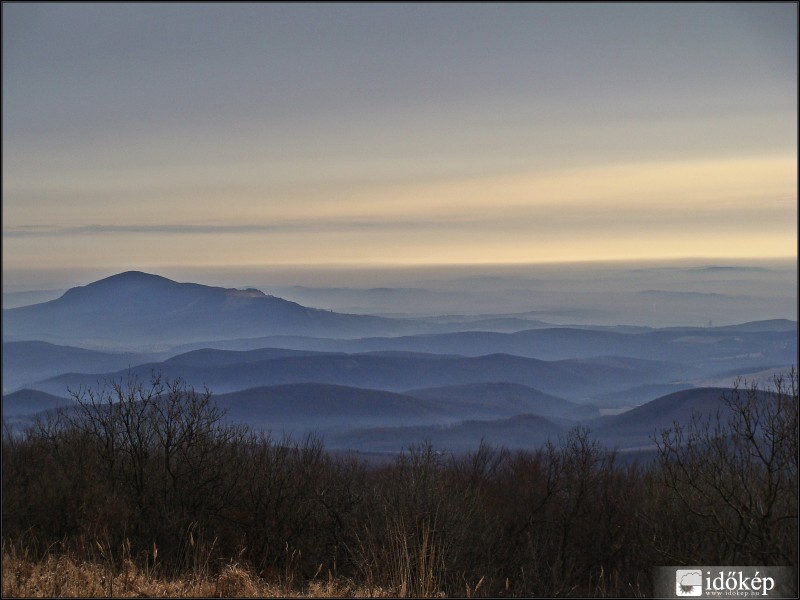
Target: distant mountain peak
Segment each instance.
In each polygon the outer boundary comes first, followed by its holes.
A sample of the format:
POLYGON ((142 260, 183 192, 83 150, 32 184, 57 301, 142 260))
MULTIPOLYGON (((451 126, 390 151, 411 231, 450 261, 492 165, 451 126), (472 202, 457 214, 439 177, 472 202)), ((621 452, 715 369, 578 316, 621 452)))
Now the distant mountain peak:
POLYGON ((97 281, 93 283, 129 281, 163 281, 175 283, 174 281, 162 276, 141 271, 132 270, 119 273, 97 281))
POLYGON ((68 290, 67 294, 76 290, 96 289, 117 286, 142 285, 152 285, 177 284, 177 282, 161 276, 140 271, 126 271, 93 282, 83 286, 77 286, 68 290))
POLYGON ((132 270, 116 274, 75 289, 86 290, 115 287, 128 289, 132 286, 143 288, 152 287, 164 288, 173 287, 213 290, 224 292, 227 297, 233 299, 242 299, 265 298, 266 294, 259 290, 254 288, 238 289, 192 283, 181 283, 160 275, 152 274, 141 271, 132 270))
POLYGON ((136 270, 129 270, 110 276, 109 279, 114 278, 153 278, 166 279, 162 276, 158 275, 136 270))
POLYGON ((238 289, 192 283, 177 282, 162 276, 138 271, 126 271, 67 291, 59 298, 41 304, 3 310, 4 335, 10 340, 34 339, 63 344, 122 349, 150 349, 209 340, 232 339, 273 335, 348 336, 391 332, 404 325, 376 317, 335 313, 307 307, 278 297, 268 295, 254 288, 238 289))
POLYGON ((66 301, 70 302, 83 301, 87 298, 98 298, 103 297, 107 299, 116 297, 120 295, 127 296, 145 294, 151 295, 163 291, 178 288, 181 284, 164 277, 139 271, 127 271, 98 280, 82 286, 77 286, 69 289, 55 302, 66 301))

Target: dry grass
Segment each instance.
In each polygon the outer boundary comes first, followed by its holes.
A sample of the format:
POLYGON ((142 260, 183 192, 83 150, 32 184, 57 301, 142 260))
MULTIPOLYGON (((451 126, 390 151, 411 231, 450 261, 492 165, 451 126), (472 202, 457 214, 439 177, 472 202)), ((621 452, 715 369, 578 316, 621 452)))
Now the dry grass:
POLYGON ((312 581, 302 588, 294 589, 264 581, 244 566, 234 563, 226 566, 215 576, 198 574, 182 578, 166 579, 139 568, 131 560, 125 560, 119 572, 112 572, 107 565, 96 562, 80 562, 67 555, 49 555, 44 561, 33 561, 26 557, 4 550, 2 560, 2 593, 3 597, 189 597, 312 597, 326 598, 347 597, 396 597, 397 593, 390 589, 357 587, 348 581, 329 577, 324 581, 312 581))

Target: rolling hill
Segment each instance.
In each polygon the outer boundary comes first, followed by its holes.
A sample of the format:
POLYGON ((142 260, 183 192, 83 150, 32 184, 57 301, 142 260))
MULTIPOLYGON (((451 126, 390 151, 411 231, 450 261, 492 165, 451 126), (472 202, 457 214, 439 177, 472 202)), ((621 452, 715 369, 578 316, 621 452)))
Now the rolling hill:
POLYGON ((36 390, 27 389, 23 389, 2 396, 2 410, 3 418, 32 415, 39 412, 46 411, 60 407, 67 406, 73 403, 73 399, 50 394, 36 390))
POLYGON ((560 360, 614 356, 633 357, 656 361, 679 362, 687 365, 686 378, 712 375, 725 370, 792 364, 797 363, 797 322, 779 320, 749 323, 736 326, 701 328, 672 328, 638 331, 605 330, 586 327, 539 327, 511 333, 488 331, 464 331, 452 333, 404 335, 389 337, 365 337, 357 339, 335 339, 304 336, 271 336, 260 338, 220 340, 206 343, 207 347, 226 349, 250 349, 264 347, 277 347, 311 351, 359 353, 374 351, 397 351, 472 356, 492 354, 507 354, 544 360, 560 360))
POLYGON ((399 393, 337 385, 310 383, 301 383, 273 386, 264 386, 220 395, 216 397, 217 404, 226 411, 226 417, 231 421, 245 423, 259 429, 306 431, 339 431, 361 427, 440 423, 448 423, 460 420, 457 408, 399 393))
POLYGON ((96 372, 113 371, 138 365, 155 359, 157 355, 132 353, 104 352, 69 346, 58 345, 37 341, 22 341, 18 342, 4 342, 2 346, 2 383, 4 394, 34 382, 68 372, 96 372))
POLYGON ((412 390, 407 393, 415 397, 438 401, 439 403, 457 406, 464 418, 483 419, 506 417, 529 413, 550 418, 584 419, 598 416, 598 408, 591 406, 578 404, 540 391, 524 385, 499 382, 489 382, 412 390))
MULTIPOLYGON (((718 410, 722 419, 726 422, 728 409, 722 400, 723 396, 731 393, 731 388, 707 387, 684 390, 666 395, 618 415, 602 417, 589 422, 589 426, 598 437, 609 445, 617 445, 621 447, 648 447, 654 445, 653 436, 666 429, 671 429, 676 422, 684 425, 691 421, 694 413, 714 419, 718 410)), ((763 402, 771 396, 766 392, 760 392, 759 397, 763 402)))
POLYGON ((180 357, 110 373, 66 374, 36 383, 31 387, 56 394, 63 394, 65 390, 96 385, 98 381, 126 379, 131 373, 146 381, 157 371, 169 379, 180 378, 196 388, 207 386, 218 394, 262 386, 298 383, 323 383, 398 392, 421 388, 478 383, 504 382, 524 385, 580 403, 593 394, 620 391, 634 385, 653 382, 667 383, 685 374, 684 365, 624 358, 571 361, 546 361, 503 354, 471 357, 407 354, 318 354, 249 360, 249 352, 241 353, 239 362, 229 363, 231 354, 225 351, 208 351, 203 357, 206 362, 217 352, 223 357, 221 364, 182 364, 180 357))
MULTIPOLYGON (((666 395, 619 415, 590 418, 597 410, 580 406, 525 386, 492 383, 437 387, 403 393, 319 383, 299 383, 258 387, 215 396, 215 401, 226 412, 226 421, 245 424, 257 430, 270 431, 278 437, 285 434, 298 438, 310 432, 321 434, 328 448, 357 450, 365 452, 397 452, 410 445, 430 441, 441 451, 459 452, 474 449, 482 440, 492 445, 534 449, 564 433, 579 421, 602 443, 631 455, 644 452, 650 457, 655 447, 654 438, 677 423, 685 426, 697 414, 714 418, 718 410, 724 420, 727 409, 721 397, 731 393, 731 388, 694 388, 666 395)), ((71 403, 71 399, 33 390, 25 389, 3 396, 3 417, 12 428, 29 424, 35 415, 71 403)), ((758 398, 766 402, 773 396, 763 391, 758 398)))

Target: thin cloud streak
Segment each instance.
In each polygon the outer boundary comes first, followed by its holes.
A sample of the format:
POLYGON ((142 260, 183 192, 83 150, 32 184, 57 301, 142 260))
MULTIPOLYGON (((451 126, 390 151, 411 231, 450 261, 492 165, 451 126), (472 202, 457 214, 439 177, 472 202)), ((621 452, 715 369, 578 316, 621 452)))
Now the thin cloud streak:
POLYGON ((345 222, 329 221, 302 221, 267 224, 231 224, 217 225, 165 224, 104 225, 98 224, 70 227, 48 226, 44 225, 16 226, 4 230, 3 236, 16 238, 62 236, 137 234, 192 235, 219 234, 257 234, 306 232, 310 233, 319 232, 382 231, 453 228, 459 228, 466 225, 477 226, 478 222, 454 219, 446 221, 352 221, 345 222))

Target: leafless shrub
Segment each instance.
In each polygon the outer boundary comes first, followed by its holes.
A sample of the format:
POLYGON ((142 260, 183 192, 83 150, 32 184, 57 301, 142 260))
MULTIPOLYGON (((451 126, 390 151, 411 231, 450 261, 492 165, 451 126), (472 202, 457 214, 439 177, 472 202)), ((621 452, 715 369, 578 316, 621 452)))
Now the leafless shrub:
POLYGON ((756 383, 737 382, 733 390, 723 396, 720 409, 713 415, 696 414, 687 426, 676 425, 662 433, 658 443, 664 486, 683 509, 679 526, 695 533, 696 546, 682 549, 686 560, 714 564, 773 564, 797 565, 797 543, 798 405, 796 372, 792 370, 787 377, 776 377, 771 388, 762 391, 756 383))

